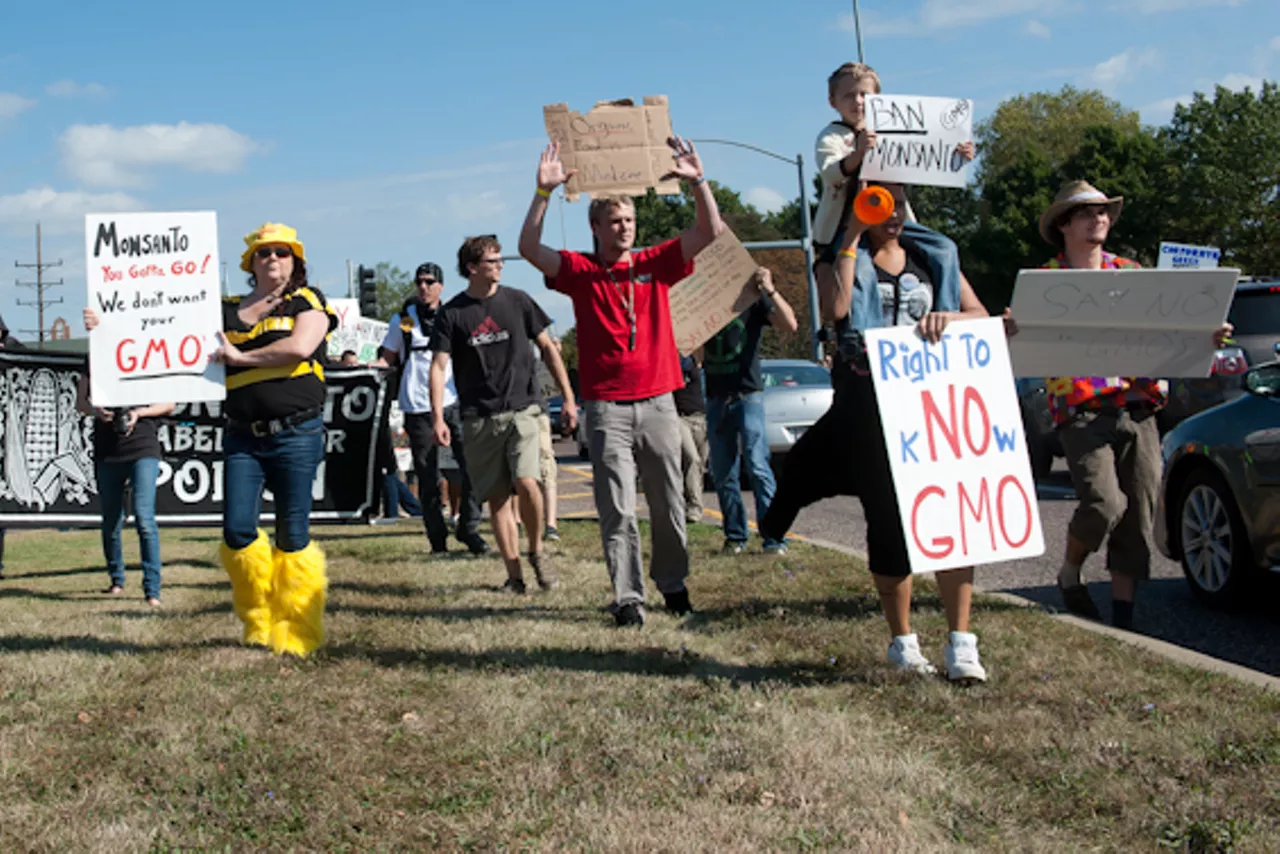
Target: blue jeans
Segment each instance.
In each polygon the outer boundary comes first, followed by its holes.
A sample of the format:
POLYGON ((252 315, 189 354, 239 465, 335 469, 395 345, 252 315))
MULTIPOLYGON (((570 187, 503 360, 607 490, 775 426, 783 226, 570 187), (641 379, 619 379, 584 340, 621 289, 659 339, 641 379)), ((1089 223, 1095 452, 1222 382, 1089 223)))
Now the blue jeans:
MULTIPOLYGON (((755 501, 757 525, 763 518, 775 494, 776 484, 770 464, 770 456, 765 434, 763 393, 755 392, 732 398, 708 398, 707 403, 707 430, 711 453, 711 468, 721 509, 726 540, 744 544, 749 538, 745 506, 742 499, 739 471, 740 440, 750 474, 755 501)), ((765 546, 779 545, 780 541, 765 537, 765 546)))
POLYGON ((285 552, 299 551, 310 543, 309 522, 312 503, 312 488, 317 469, 324 456, 325 434, 322 417, 316 417, 271 436, 257 437, 246 433, 227 430, 224 439, 224 509, 223 532, 225 543, 234 550, 245 548, 256 539, 264 489, 270 489, 274 497, 276 547, 285 552))
POLYGON ((159 598, 161 583, 161 563, 158 528, 155 518, 156 493, 159 468, 159 458, 147 457, 135 461, 119 462, 104 461, 97 464, 96 469, 102 518, 101 530, 103 551, 112 585, 125 586, 125 572, 121 539, 125 513, 124 493, 127 484, 132 487, 133 507, 143 572, 143 593, 148 598, 159 598))
POLYGON ((401 478, 395 469, 384 473, 384 492, 385 514, 387 518, 398 518, 400 507, 403 506, 410 516, 419 517, 423 516, 421 504, 401 478))

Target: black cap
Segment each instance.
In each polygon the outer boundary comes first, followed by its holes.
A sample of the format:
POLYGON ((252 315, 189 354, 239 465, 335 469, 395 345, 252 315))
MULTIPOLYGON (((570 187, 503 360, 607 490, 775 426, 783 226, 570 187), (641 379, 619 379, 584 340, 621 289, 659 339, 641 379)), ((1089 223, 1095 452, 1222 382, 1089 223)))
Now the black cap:
POLYGON ((420 277, 427 275, 435 278, 437 282, 443 282, 443 272, 439 265, 432 262, 426 262, 418 265, 414 278, 415 282, 420 277))

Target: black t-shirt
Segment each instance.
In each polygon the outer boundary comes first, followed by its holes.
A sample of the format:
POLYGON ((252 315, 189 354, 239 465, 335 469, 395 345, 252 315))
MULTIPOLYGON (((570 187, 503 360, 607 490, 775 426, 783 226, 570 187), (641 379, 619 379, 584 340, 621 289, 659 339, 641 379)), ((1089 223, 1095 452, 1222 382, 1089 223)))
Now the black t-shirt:
POLYGON ((759 354, 762 332, 769 320, 769 311, 763 299, 754 304, 707 341, 704 347, 703 370, 706 376, 706 398, 717 398, 764 390, 759 354))
POLYGON ((911 249, 907 247, 905 267, 896 276, 876 265, 882 312, 886 326, 915 325, 933 310, 935 296, 933 285, 927 264, 911 249))
MULTIPOLYGON (((245 422, 275 419, 323 406, 326 396, 322 365, 327 343, 323 340, 309 358, 293 365, 274 367, 228 367, 226 379, 227 396, 224 409, 229 419, 245 422)), ((309 286, 296 289, 268 315, 252 327, 243 322, 237 314, 242 297, 228 297, 223 300, 223 329, 228 341, 244 352, 258 349, 291 336, 296 317, 306 311, 317 310, 327 313, 330 333, 337 327, 337 317, 319 290, 309 286)))
POLYGON ((116 433, 114 425, 95 418, 93 436, 94 458, 95 462, 132 462, 146 458, 161 458, 162 452, 158 437, 159 418, 139 418, 129 436, 122 436, 116 433))
POLYGON ((498 286, 493 295, 479 300, 464 291, 445 304, 437 316, 430 346, 431 351, 450 353, 461 412, 464 417, 483 417, 507 411, 519 411, 540 401, 536 365, 531 343, 552 321, 531 297, 521 290, 498 286))
POLYGON ((702 384, 702 372, 697 363, 692 357, 686 356, 681 358, 681 366, 685 383, 684 387, 673 392, 673 398, 678 414, 683 415, 707 412, 702 384))

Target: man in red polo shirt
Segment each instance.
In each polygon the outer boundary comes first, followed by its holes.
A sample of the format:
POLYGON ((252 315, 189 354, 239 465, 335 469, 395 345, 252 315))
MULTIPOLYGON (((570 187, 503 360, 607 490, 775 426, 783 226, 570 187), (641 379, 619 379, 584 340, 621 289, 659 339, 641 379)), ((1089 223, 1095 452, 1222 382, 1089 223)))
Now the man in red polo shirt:
POLYGON ((674 158, 670 175, 688 182, 697 206, 697 222, 680 236, 659 245, 633 251, 636 229, 634 203, 626 196, 593 198, 588 215, 597 250, 594 254, 555 250, 540 243, 550 193, 574 174, 565 170, 554 143, 543 152, 538 169, 537 190, 521 233, 518 251, 547 277, 549 287, 572 298, 576 318, 581 394, 593 470, 593 487, 605 557, 615 589, 614 616, 619 627, 644 624, 645 587, 636 511, 636 472, 638 468, 650 510, 652 527, 651 575, 669 610, 678 615, 692 611, 685 583, 688 571, 679 420, 671 393, 684 385, 670 317, 668 288, 692 272, 692 259, 724 229, 714 197, 704 177, 699 157, 690 143, 677 138, 670 140, 674 158))

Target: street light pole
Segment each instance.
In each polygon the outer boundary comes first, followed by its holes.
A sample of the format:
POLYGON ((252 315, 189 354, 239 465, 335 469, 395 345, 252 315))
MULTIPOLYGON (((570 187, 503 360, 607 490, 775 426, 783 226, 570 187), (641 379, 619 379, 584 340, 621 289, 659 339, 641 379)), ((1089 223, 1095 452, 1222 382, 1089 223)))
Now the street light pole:
MULTIPOLYGON (((813 270, 815 259, 812 238, 812 228, 803 157, 798 153, 794 159, 758 146, 726 139, 705 138, 689 140, 695 143, 706 143, 726 145, 749 150, 794 165, 797 169, 800 198, 800 212, 802 238, 798 241, 777 241, 768 243, 768 248, 779 248, 788 246, 801 249, 804 253, 810 312, 811 348, 813 361, 822 361, 822 351, 819 333, 821 328, 816 281, 813 270)), ((753 248, 753 243, 746 243, 747 249, 753 248)))
POLYGON ((861 64, 865 62, 864 57, 862 35, 861 33, 858 0, 852 0, 853 14, 858 56, 858 60, 861 64))

